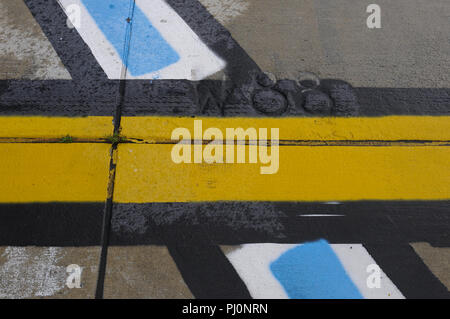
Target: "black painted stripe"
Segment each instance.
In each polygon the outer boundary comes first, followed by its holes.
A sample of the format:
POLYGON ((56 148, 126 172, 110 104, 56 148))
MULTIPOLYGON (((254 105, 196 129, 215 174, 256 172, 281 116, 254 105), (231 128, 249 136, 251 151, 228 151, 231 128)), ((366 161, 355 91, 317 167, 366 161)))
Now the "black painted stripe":
POLYGON ((309 203, 233 202, 193 203, 115 204, 112 219, 111 245, 166 244, 179 244, 186 241, 198 244, 204 243, 204 238, 198 234, 208 233, 209 243, 219 245, 237 245, 247 243, 299 243, 323 238, 332 243, 371 243, 386 244, 393 243, 428 242, 435 246, 450 246, 450 201, 361 201, 357 202, 346 202, 336 205, 317 203, 309 203), (313 217, 322 214, 335 215, 327 217, 313 217), (166 234, 179 234, 179 236, 166 236, 166 234))
POLYGON ((202 299, 250 299, 251 297, 245 285, 231 264, 218 246, 204 244, 200 245, 186 245, 169 245, 168 249, 178 268, 184 280, 195 297, 202 299))
MULTIPOLYGON (((380 244, 420 242, 429 242, 432 246, 450 247, 450 201, 395 202, 387 201, 373 202, 361 201, 343 203, 339 205, 330 205, 319 203, 218 202, 212 203, 114 204, 112 215, 110 245, 179 245, 185 242, 196 244, 205 244, 205 237, 201 234, 206 234, 210 245, 233 245, 270 242, 279 243, 298 243, 323 238, 332 243, 357 243, 380 244), (316 217, 310 216, 323 214, 344 216, 316 217)), ((43 204, 0 204, 0 245, 22 246, 26 245, 47 246, 83 246, 100 245, 105 203, 45 203, 43 204)))
POLYGON ((236 41, 232 37, 229 31, 218 22, 198 0, 167 0, 167 2, 181 17, 208 47, 227 63, 227 67, 226 72, 228 77, 236 84, 240 85, 248 82, 248 78, 252 72, 261 71, 259 67, 236 41))
POLYGON ((446 287, 435 277, 410 245, 392 243, 388 245, 364 244, 365 247, 380 267, 386 274, 399 288, 404 296, 409 299, 446 299, 450 298, 450 293, 446 287))
MULTIPOLYGON (((430 271, 408 244, 412 242, 427 242, 434 246, 450 247, 450 201, 385 201, 375 202, 361 201, 336 204, 312 203, 231 202, 196 203, 134 204, 114 204, 112 208, 111 233, 107 242, 111 245, 162 245, 167 246, 184 279, 195 296, 199 298, 250 298, 249 293, 242 281, 218 245, 238 245, 248 243, 301 243, 322 238, 332 243, 362 243, 380 266, 407 298, 449 298, 448 291, 430 271), (329 215, 324 218, 317 215, 329 215)), ((102 225, 104 218, 105 203, 49 203, 45 204, 0 204, 0 246, 101 246, 102 225)), ((102 290, 100 284, 98 296, 102 290)))
MULTIPOLYGON (((243 88, 233 86, 232 82, 226 82, 205 80, 198 83, 182 80, 161 80, 153 81, 132 80, 126 81, 127 91, 123 103, 123 116, 181 116, 248 117, 266 116, 253 108, 251 98, 234 104, 243 88), (223 86, 232 88, 230 89, 219 89, 223 86), (204 87, 199 90, 199 85, 204 87)), ((120 95, 120 81, 112 80, 94 82, 88 90, 74 82, 66 80, 42 81, 12 80, 0 80, 0 116, 9 115, 74 116, 110 116, 114 114, 120 95)), ((285 93, 291 104, 287 112, 276 117, 327 117, 331 116, 346 117, 373 117, 395 115, 413 115, 446 116, 450 115, 450 89, 407 89, 349 88, 348 93, 354 95, 357 102, 348 104, 347 100, 336 102, 330 112, 310 113, 304 109, 304 96, 299 95, 300 89, 285 93), (349 112, 335 113, 342 108, 350 108, 349 112)), ((259 88, 255 86, 251 91, 259 88)))
POLYGON ((103 82, 107 80, 107 76, 97 62, 90 49, 80 36, 76 29, 67 27, 67 17, 63 10, 57 1, 39 0, 24 0, 31 13, 40 26, 45 35, 52 45, 62 62, 74 81, 79 85, 83 85, 87 88, 99 81, 103 82))
POLYGON ((450 88, 358 88, 354 88, 358 101, 362 108, 361 111, 364 116, 405 115, 403 114, 418 115, 432 115, 436 116, 443 115, 450 115, 450 88))
POLYGON ((0 204, 0 246, 29 246, 33 245, 40 246, 98 246, 101 242, 101 235, 104 203, 47 203, 43 204, 0 204))

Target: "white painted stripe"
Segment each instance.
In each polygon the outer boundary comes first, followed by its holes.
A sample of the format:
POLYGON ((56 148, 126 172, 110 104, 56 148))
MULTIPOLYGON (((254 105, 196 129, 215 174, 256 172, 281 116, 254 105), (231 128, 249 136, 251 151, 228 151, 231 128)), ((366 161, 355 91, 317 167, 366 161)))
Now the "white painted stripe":
POLYGON ((300 217, 343 217, 346 215, 326 214, 306 214, 302 215, 297 215, 300 217))
POLYGON ((402 294, 385 273, 381 270, 381 284, 380 288, 369 288, 367 284, 367 279, 371 273, 366 272, 369 265, 376 264, 376 262, 361 244, 331 244, 332 248, 338 257, 347 273, 350 277, 361 293, 366 299, 405 299, 402 294))
POLYGON ((122 60, 116 50, 97 26, 94 20, 83 5, 80 0, 57 0, 68 16, 72 13, 70 10, 75 5, 80 9, 79 26, 77 26, 77 31, 89 47, 92 53, 105 72, 109 79, 115 80, 117 79, 121 79, 122 67, 122 60))
POLYGON ((298 245, 280 244, 247 244, 242 246, 238 249, 228 254, 227 257, 247 287, 251 296, 256 299, 289 299, 283 287, 273 275, 269 267, 270 264, 281 256, 286 251, 298 245))
MULTIPOLYGON (((247 287, 252 297, 258 299, 286 299, 289 297, 283 287, 274 276, 270 269, 270 264, 276 260, 285 252, 299 245, 293 244, 246 244, 227 254, 227 257, 247 287)), ((399 290, 381 269, 381 288, 369 288, 367 285, 367 279, 370 274, 366 272, 367 266, 377 263, 361 244, 330 244, 331 247, 340 261, 347 274, 356 286, 365 299, 400 299, 405 298, 399 290)))
POLYGON ((147 16, 151 22, 159 31, 163 37, 177 52, 181 57, 181 61, 149 76, 153 77, 157 77, 161 79, 177 79, 200 80, 222 70, 226 66, 225 62, 214 54, 201 40, 186 23, 165 1, 159 0, 136 0, 136 3, 147 16))
POLYGON ((125 78, 121 76, 123 64, 120 56, 113 46, 99 29, 91 16, 80 0, 57 0, 68 16, 72 13, 70 10, 75 4, 80 10, 79 24, 76 28, 81 37, 90 48, 92 53, 106 74, 109 79, 120 79, 125 78))
MULTIPOLYGON (((226 66, 225 62, 214 54, 201 40, 175 11, 162 0, 137 0, 136 4, 145 15, 151 23, 159 32, 167 43, 171 45, 176 52, 180 55, 180 60, 173 64, 158 71, 138 76, 133 76, 127 71, 126 79, 177 79, 200 80, 222 70, 226 66)), ((58 0, 60 4, 67 14, 70 14, 69 10, 72 5, 77 5, 80 9, 80 25, 76 27, 80 35, 89 47, 97 60, 107 75, 109 79, 120 79, 124 77, 121 74, 123 66, 122 60, 118 52, 101 31, 94 20, 80 0, 58 0)))

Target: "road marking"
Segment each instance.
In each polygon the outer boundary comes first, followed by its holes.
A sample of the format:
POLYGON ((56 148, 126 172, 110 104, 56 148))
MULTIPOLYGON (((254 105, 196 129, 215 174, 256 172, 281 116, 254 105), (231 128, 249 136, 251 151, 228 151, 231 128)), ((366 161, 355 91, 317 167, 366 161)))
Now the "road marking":
POLYGON ((331 246, 351 279, 365 298, 370 299, 404 299, 405 297, 387 275, 386 275, 381 268, 380 277, 380 288, 369 288, 367 284, 367 279, 372 274, 366 270, 369 265, 376 265, 377 263, 363 245, 359 244, 332 244, 331 246))
POLYGON ((347 274, 340 261, 329 244, 324 239, 316 242, 299 245, 285 251, 275 260, 270 263, 269 267, 275 278, 280 282, 291 299, 313 299, 317 298, 326 299, 363 299, 361 294, 347 274))
POLYGON ((366 298, 370 299, 383 298, 405 298, 392 281, 381 270, 381 285, 379 289, 372 289, 367 287, 366 280, 369 275, 366 271, 368 265, 377 264, 361 244, 329 244, 324 240, 301 244, 244 244, 226 255, 248 288, 253 298, 269 298, 280 299, 291 298, 295 299, 302 298, 366 298))
POLYGON ((450 173, 448 166, 450 159, 450 147, 420 147, 397 146, 381 147, 333 147, 288 146, 279 148, 279 171, 275 175, 260 175, 260 163, 252 164, 176 164, 171 161, 172 145, 154 145, 122 144, 119 148, 117 173, 114 200, 123 203, 176 202, 232 201, 321 201, 386 200, 441 200, 450 198, 450 173))
POLYGON ((157 71, 177 62, 180 58, 170 45, 165 41, 138 6, 135 7, 132 19, 132 34, 129 48, 123 40, 127 38, 128 22, 131 1, 115 1, 113 5, 110 0, 82 0, 82 2, 103 33, 116 50, 132 76, 139 76, 157 71))
POLYGON ((79 117, 61 117, 17 116, 8 116, 6 117, 0 117, 0 138, 39 138, 43 139, 56 138, 60 138, 68 135, 82 139, 99 138, 105 137, 111 135, 114 129, 113 124, 113 118, 105 116, 79 117))
POLYGON ((302 215, 297 215, 300 217, 345 217, 345 215, 329 214, 306 214, 302 215))
MULTIPOLYGON (((378 118, 237 118, 222 118, 204 117, 194 118, 202 121, 204 127, 214 127, 224 131, 229 127, 280 128, 280 141, 368 141, 392 141, 400 143, 404 141, 450 141, 450 117, 446 116, 390 116, 378 118)), ((113 131, 113 118, 109 116, 67 117, 19 116, 5 116, 0 118, 0 137, 60 137, 68 134, 82 138, 104 137, 113 131)), ((178 117, 149 116, 145 117, 122 117, 121 124, 123 135, 131 139, 138 139, 144 142, 162 143, 170 141, 172 131, 176 128, 181 127, 192 128, 194 121, 191 117, 178 117)))
MULTIPOLYGON (((171 160, 172 145, 163 143, 174 128, 192 123, 192 119, 168 117, 155 117, 141 118, 123 117, 122 133, 163 144, 120 144, 117 172, 115 200, 122 203, 228 201, 315 201, 326 202, 356 200, 444 200, 450 198, 450 176, 448 168, 450 148, 445 146, 324 146, 280 146, 280 171, 272 176, 259 175, 260 164, 174 164, 171 160)), ((3 164, 4 180, 0 202, 61 201, 67 198, 73 201, 86 201, 104 200, 102 188, 87 195, 82 194, 84 186, 76 184, 73 191, 69 190, 71 171, 78 174, 72 179, 77 183, 84 183, 83 179, 100 174, 87 167, 90 163, 79 157, 91 156, 92 166, 98 168, 109 160, 109 145, 52 145, 33 146, 2 144, 3 153, 12 155, 0 160, 3 164), (46 182, 39 180, 36 171, 47 174, 46 182), (73 150, 78 147, 88 147, 77 153, 73 150), (63 165, 77 161, 74 168, 63 165), (104 148, 105 157, 97 158, 104 148), (54 162, 55 170, 47 166, 54 162), (55 185, 62 185, 61 190, 55 185)), ((402 139, 410 137, 420 145, 422 138, 433 140, 449 140, 448 117, 386 117, 338 119, 333 118, 243 119, 242 123, 237 118, 205 118, 205 122, 220 128, 251 125, 258 127, 281 127, 280 137, 292 139, 300 138, 359 139, 402 139)), ((0 117, 0 138, 60 138, 70 134, 73 138, 101 139, 112 134, 112 117, 67 118, 25 117, 0 117)))
POLYGON ((121 79, 121 71, 126 59, 128 68, 126 79, 177 79, 200 80, 222 70, 226 63, 210 50, 175 11, 162 0, 137 0, 134 9, 134 14, 129 24, 127 20, 132 2, 125 0, 116 1, 112 4, 109 0, 58 0, 67 13, 71 5, 78 5, 81 10, 81 22, 77 29, 83 39, 88 45, 109 79, 121 79), (127 49, 126 42, 127 34, 131 34, 130 47, 127 49))
MULTIPOLYGON (((314 118, 242 118, 238 117, 228 118, 196 117, 195 120, 201 120, 204 128, 213 127, 224 131, 228 128, 280 128, 280 141, 318 140, 325 141, 337 141, 354 140, 368 141, 372 140, 387 141, 400 141, 404 140, 417 141, 425 140, 450 141, 450 116, 388 116, 382 117, 334 118, 330 117, 314 118)), ((146 117, 123 117, 121 121, 123 135, 151 142, 158 142, 169 141, 173 130, 182 127, 192 129, 194 121, 191 117, 180 117, 148 116, 146 117)))
POLYGON ((0 157, 0 174, 2 178, 0 185, 0 203, 23 203, 46 202, 105 202, 107 195, 110 156, 110 145, 106 144, 25 144, 8 143, 0 145, 0 154, 6 154, 0 157))

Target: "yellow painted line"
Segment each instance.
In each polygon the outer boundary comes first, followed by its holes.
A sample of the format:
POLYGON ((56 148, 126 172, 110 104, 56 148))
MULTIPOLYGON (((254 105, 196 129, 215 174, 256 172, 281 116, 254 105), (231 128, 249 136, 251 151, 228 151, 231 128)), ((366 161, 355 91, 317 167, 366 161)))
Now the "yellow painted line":
POLYGON ((193 133, 194 120, 203 120, 203 131, 210 127, 218 128, 224 132, 228 128, 270 128, 280 128, 280 140, 435 140, 446 141, 450 140, 450 116, 388 116, 386 117, 360 118, 204 118, 174 117, 123 117, 121 121, 122 133, 125 137, 140 139, 151 142, 164 141, 170 140, 172 131, 180 127, 187 128, 193 133))
POLYGON ((110 155, 110 145, 104 144, 0 144, 0 174, 1 178, 0 187, 0 203, 63 202, 102 202, 106 200, 107 195, 110 155))
MULTIPOLYGON (((203 131, 212 126, 224 131, 228 128, 280 128, 280 140, 291 141, 280 148, 279 172, 273 175, 260 175, 261 164, 174 164, 171 158, 172 145, 157 144, 169 141, 173 128, 184 127, 193 132, 194 118, 160 117, 122 117, 122 135, 156 144, 119 144, 114 200, 123 203, 214 201, 333 201, 356 200, 437 200, 450 198, 450 148, 447 143, 450 139, 450 117, 435 117, 393 116, 378 118, 195 118, 203 120, 203 131), (387 146, 377 142, 372 145, 370 141, 395 141, 387 146), (341 141, 354 141, 358 143, 337 144, 341 141), (319 141, 330 141, 335 143, 323 143, 319 141), (413 141, 409 144, 401 141, 413 141)), ((0 203, 41 202, 98 202, 107 199, 110 153, 110 144, 37 144, 5 143, 0 145, 0 177, 0 203)), ((98 139, 112 134, 112 117, 61 118, 31 117, 0 117, 0 138, 57 138, 69 135, 79 138, 98 139)))
MULTIPOLYGON (((227 127, 234 128, 280 128, 280 140, 422 140, 433 140, 446 141, 450 140, 450 116, 388 116, 386 117, 362 118, 217 118, 199 117, 194 119, 203 121, 203 128, 215 127, 225 131, 227 127)), ((112 117, 103 117, 99 116, 72 118, 68 117, 31 117, 7 116, 0 118, 0 138, 58 138, 68 135, 82 139, 97 138, 103 138, 112 134, 113 130, 112 117)), ((184 127, 193 130, 194 118, 186 117, 150 117, 123 117, 121 134, 127 137, 153 142, 170 140, 171 134, 175 128, 184 127)))
POLYGON ((112 134, 113 130, 113 117, 80 117, 76 118, 64 117, 29 117, 7 116, 5 117, 0 117, 0 138, 60 138, 69 135, 74 137, 87 139, 92 138, 102 138, 112 134))
POLYGON ((450 198, 450 147, 436 147, 432 146, 416 147, 400 146, 378 147, 326 146, 322 147, 300 146, 292 146, 280 147, 279 172, 273 175, 260 175, 260 164, 174 164, 171 159, 172 145, 121 144, 119 149, 114 196, 114 201, 123 203, 176 202, 227 201, 337 201, 370 200, 441 200, 450 198))

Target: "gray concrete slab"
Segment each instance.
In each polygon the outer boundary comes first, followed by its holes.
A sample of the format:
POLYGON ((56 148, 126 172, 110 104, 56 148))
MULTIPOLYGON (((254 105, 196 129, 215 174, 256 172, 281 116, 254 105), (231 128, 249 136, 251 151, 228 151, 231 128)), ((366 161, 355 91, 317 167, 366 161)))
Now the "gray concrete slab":
POLYGON ((176 299, 193 298, 191 293, 180 274, 175 263, 169 253, 166 247, 162 246, 133 246, 115 247, 113 246, 108 248, 108 259, 106 271, 105 283, 104 298, 118 298, 122 299, 133 298, 158 299, 165 298, 176 299))
POLYGON ((372 1, 339 0, 335 1, 319 0, 200 0, 219 21, 223 23, 237 41, 264 71, 273 73, 280 78, 293 78, 298 71, 310 71, 322 78, 336 78, 344 80, 355 86, 411 88, 418 87, 427 88, 448 87, 450 83, 450 19, 450 7, 447 0, 380 0, 376 2, 381 8, 381 29, 369 29, 365 23, 369 15, 366 11, 367 7, 372 1))
POLYGON ((69 79, 71 78, 52 46, 22 0, 9 0, 0 2, 0 10, 2 17, 0 21, 0 79, 28 79, 32 80, 41 79, 69 79))
POLYGON ((421 242, 419 243, 412 243, 411 245, 427 266, 432 272, 447 288, 450 292, 450 247, 432 247, 429 243, 421 242))

